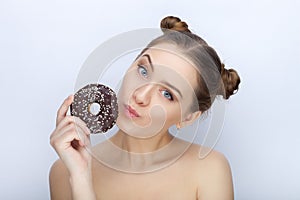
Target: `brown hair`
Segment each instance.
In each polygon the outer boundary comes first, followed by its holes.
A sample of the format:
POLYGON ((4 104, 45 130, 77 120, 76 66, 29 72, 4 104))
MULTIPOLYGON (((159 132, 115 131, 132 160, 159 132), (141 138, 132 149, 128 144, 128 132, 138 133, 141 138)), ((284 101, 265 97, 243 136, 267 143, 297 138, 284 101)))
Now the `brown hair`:
POLYGON ((168 43, 176 45, 182 54, 188 58, 199 70, 198 80, 198 87, 194 89, 198 102, 192 106, 192 110, 199 110, 203 112, 209 109, 217 95, 222 95, 224 99, 228 99, 229 97, 237 92, 240 82, 240 78, 237 72, 233 69, 226 69, 224 64, 221 61, 215 50, 211 47, 200 37, 190 31, 187 24, 179 19, 179 17, 169 16, 162 19, 160 26, 164 34, 161 36, 151 41, 147 46, 140 54, 141 55, 148 49, 156 45, 163 43, 168 43))

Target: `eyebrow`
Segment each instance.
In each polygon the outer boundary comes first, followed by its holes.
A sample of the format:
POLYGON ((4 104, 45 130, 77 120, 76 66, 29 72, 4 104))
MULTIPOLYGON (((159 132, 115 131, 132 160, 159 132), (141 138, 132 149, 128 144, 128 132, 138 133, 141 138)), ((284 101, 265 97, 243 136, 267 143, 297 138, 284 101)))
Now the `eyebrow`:
POLYGON ((145 57, 143 56, 147 57, 148 60, 150 64, 152 71, 154 71, 154 68, 152 63, 151 58, 149 54, 145 54, 141 57, 145 57))

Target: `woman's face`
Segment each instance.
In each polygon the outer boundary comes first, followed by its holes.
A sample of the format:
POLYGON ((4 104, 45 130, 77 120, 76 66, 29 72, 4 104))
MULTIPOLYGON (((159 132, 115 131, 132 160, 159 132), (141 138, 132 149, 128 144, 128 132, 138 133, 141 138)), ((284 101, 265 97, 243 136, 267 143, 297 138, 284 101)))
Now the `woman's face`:
POLYGON ((117 122, 119 128, 131 136, 143 138, 151 137, 157 134, 166 132, 170 126, 177 124, 185 120, 186 116, 190 113, 191 104, 196 98, 194 91, 197 82, 196 77, 197 72, 191 63, 180 55, 174 53, 176 46, 165 44, 160 44, 145 51, 129 68, 125 75, 120 89, 118 94, 119 108, 119 116, 117 122))

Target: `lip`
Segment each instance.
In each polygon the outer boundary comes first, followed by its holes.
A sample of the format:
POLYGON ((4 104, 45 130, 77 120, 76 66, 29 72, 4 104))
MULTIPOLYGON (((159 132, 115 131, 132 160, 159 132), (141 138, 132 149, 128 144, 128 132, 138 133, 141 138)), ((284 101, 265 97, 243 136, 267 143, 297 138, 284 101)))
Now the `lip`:
POLYGON ((135 118, 140 117, 140 116, 136 110, 129 105, 124 105, 125 109, 125 114, 130 118, 135 118))

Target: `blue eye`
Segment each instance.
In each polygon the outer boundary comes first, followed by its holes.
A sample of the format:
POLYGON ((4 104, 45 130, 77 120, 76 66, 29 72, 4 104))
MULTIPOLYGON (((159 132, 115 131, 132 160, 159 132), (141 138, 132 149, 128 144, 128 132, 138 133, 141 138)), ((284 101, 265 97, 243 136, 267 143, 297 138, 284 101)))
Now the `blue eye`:
POLYGON ((148 76, 148 72, 146 68, 140 65, 138 65, 138 70, 139 74, 143 75, 142 76, 147 78, 148 76))
POLYGON ((165 90, 163 90, 162 93, 164 96, 165 97, 169 100, 173 101, 173 97, 171 93, 169 91, 165 90))

